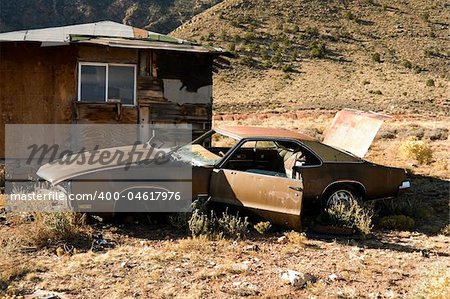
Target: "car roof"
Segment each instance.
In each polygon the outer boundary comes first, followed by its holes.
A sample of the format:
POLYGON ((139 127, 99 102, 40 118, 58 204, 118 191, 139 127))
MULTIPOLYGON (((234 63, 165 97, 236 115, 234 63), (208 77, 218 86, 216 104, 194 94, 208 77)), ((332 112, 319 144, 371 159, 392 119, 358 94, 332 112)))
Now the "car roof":
POLYGON ((223 126, 214 128, 215 131, 221 134, 237 139, 249 138, 258 137, 266 138, 271 137, 284 138, 288 138, 300 140, 317 141, 316 139, 308 135, 296 132, 281 128, 262 127, 242 126, 223 126))

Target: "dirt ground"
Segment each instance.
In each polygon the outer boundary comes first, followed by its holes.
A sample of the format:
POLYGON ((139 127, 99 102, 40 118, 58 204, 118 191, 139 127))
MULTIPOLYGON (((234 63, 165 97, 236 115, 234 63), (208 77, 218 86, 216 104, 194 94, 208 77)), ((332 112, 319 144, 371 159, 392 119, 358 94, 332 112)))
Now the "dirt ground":
MULTIPOLYGON (((397 200, 432 207, 431 212, 414 216, 415 226, 406 230, 389 230, 381 228, 378 222, 379 217, 375 217, 373 233, 364 239, 315 233, 306 222, 303 234, 291 233, 275 228, 262 236, 252 229, 246 240, 235 240, 195 238, 166 224, 138 225, 108 225, 96 223, 79 227, 74 238, 57 242, 31 243, 41 231, 36 226, 37 221, 24 214, 1 214, 0 225, 0 296, 16 298, 37 298, 55 292, 61 298, 260 298, 450 298, 449 178, 448 159, 448 118, 413 116, 395 116, 386 122, 369 151, 368 160, 382 164, 408 168, 412 179, 412 190, 397 200), (422 165, 403 157, 398 149, 410 135, 420 139, 432 149, 433 157, 429 164, 422 165), (293 286, 281 279, 281 274, 289 270, 310 274, 317 278, 302 288, 293 286), (99 234, 106 243, 102 245, 95 244, 99 234)), ((242 114, 215 116, 215 125, 236 124, 285 127, 308 133, 319 138, 331 121, 334 111, 305 111, 300 113, 246 115, 242 114)))

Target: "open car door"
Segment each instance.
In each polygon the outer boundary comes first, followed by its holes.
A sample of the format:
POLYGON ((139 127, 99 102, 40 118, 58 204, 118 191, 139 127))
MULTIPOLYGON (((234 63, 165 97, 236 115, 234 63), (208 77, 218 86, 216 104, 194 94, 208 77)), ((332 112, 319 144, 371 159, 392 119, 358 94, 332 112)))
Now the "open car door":
POLYGON ((302 204, 303 184, 301 179, 294 179, 283 177, 243 171, 220 168, 214 170, 212 174, 210 188, 210 194, 213 200, 221 203, 242 206, 250 209, 257 214, 275 224, 290 227, 294 229, 300 229, 300 216, 302 204))

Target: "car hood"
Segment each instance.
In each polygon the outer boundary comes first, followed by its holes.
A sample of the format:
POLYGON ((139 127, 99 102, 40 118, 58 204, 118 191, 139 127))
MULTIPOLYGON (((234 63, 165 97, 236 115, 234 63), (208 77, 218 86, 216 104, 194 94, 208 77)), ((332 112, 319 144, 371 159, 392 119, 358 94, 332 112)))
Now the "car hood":
POLYGON ((62 181, 82 175, 92 173, 101 170, 116 169, 134 165, 144 160, 150 160, 155 159, 156 154, 163 152, 170 155, 173 151, 169 148, 155 148, 142 143, 138 145, 125 146, 103 149, 96 151, 91 151, 72 154, 46 164, 40 167, 37 172, 37 175, 55 185, 62 181), (103 164, 100 160, 101 156, 106 157, 111 157, 108 159, 103 159, 103 164), (122 159, 119 153, 123 153, 122 159), (129 153, 133 153, 130 158, 129 153))
POLYGON ((366 154, 375 137, 384 121, 391 117, 382 114, 371 112, 367 112, 351 109, 343 109, 336 114, 331 125, 325 133, 323 143, 330 146, 347 151, 361 158, 363 158, 366 154))

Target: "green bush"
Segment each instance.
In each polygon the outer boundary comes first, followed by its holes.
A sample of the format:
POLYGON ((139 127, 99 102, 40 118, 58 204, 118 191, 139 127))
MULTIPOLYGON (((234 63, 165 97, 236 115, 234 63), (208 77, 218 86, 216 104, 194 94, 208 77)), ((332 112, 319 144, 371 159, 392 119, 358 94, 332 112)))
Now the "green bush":
POLYGON ((212 238, 222 237, 236 239, 245 239, 249 223, 246 216, 244 219, 237 214, 233 215, 229 214, 227 210, 219 217, 215 214, 213 210, 208 211, 205 200, 198 199, 193 204, 193 208, 192 215, 187 223, 192 236, 204 236, 212 238))
POLYGON ((293 65, 288 64, 284 64, 281 69, 282 71, 286 73, 289 72, 293 72, 294 70, 292 66, 293 65))
POLYGON ((415 223, 414 219, 408 216, 402 215, 393 215, 391 216, 387 216, 380 219, 379 223, 379 227, 387 229, 400 230, 409 230, 414 228, 415 227, 415 223))
POLYGON ((310 57, 317 58, 322 58, 324 57, 326 52, 326 48, 324 44, 322 43, 320 43, 312 42, 309 47, 309 51, 310 57))
POLYGON ((406 68, 411 69, 412 67, 412 63, 410 61, 406 60, 402 62, 402 66, 406 68))
POLYGON ((373 209, 366 207, 362 207, 357 201, 353 201, 349 204, 341 202, 334 204, 326 209, 326 214, 327 220, 331 222, 331 224, 355 229, 360 233, 364 235, 370 233, 372 227, 372 223, 373 209))
POLYGON ((421 14, 420 17, 423 21, 428 22, 429 22, 429 20, 430 14, 427 12, 425 12, 421 14))
POLYGON ((371 57, 373 62, 381 63, 381 55, 377 52, 375 53, 373 53, 371 57))
POLYGON ((355 20, 355 15, 351 12, 350 11, 346 11, 343 16, 344 16, 345 19, 350 20, 355 20))
POLYGON ((255 226, 254 224, 254 229, 259 233, 262 235, 266 234, 268 231, 272 226, 270 222, 268 221, 264 222, 258 222, 255 226))
POLYGON ((427 79, 426 84, 427 87, 434 87, 435 85, 435 83, 433 79, 427 79))

